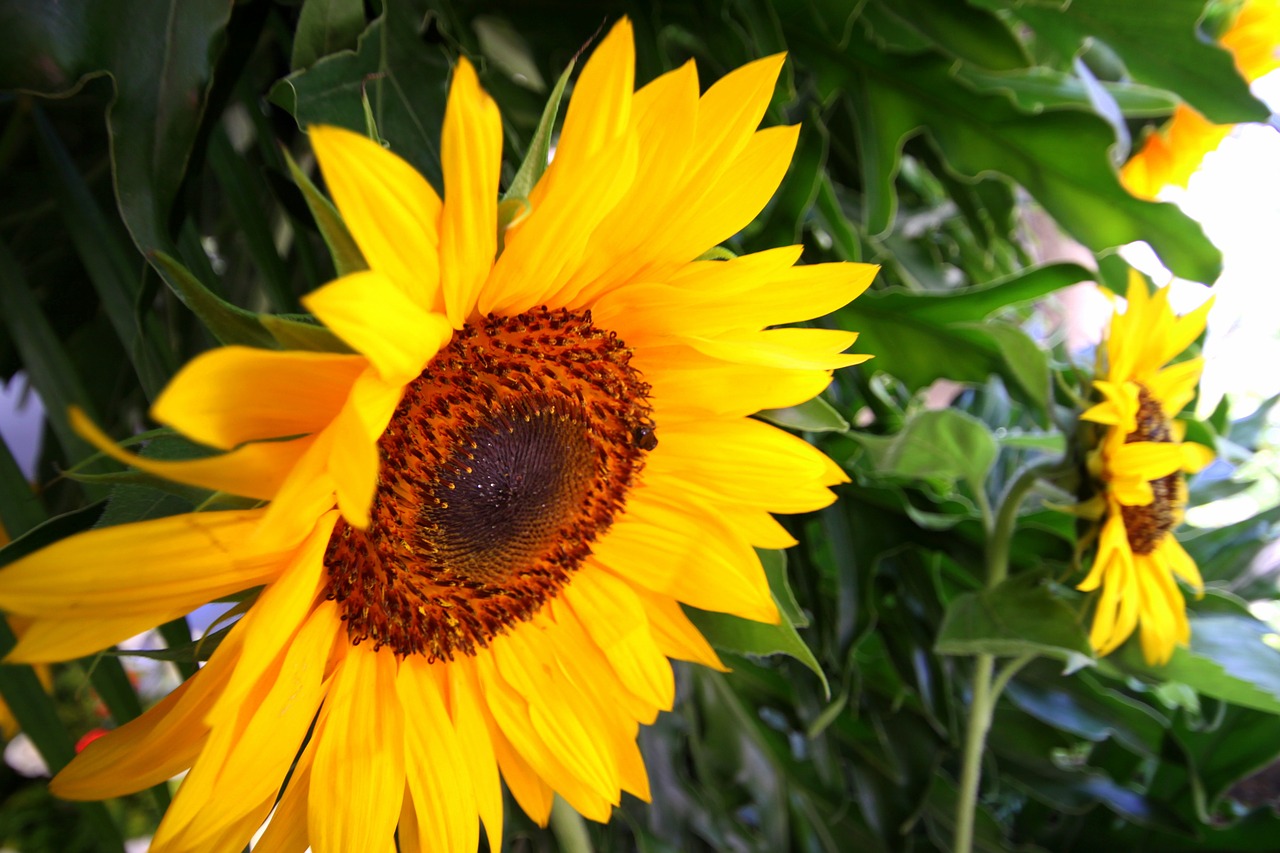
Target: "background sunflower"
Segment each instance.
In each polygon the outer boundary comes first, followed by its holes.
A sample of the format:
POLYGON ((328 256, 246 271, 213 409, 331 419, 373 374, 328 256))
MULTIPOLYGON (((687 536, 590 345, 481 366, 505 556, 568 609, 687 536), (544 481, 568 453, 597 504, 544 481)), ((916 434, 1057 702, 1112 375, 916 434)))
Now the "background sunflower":
MULTIPOLYGON (((838 504, 788 517, 758 557, 782 619, 776 626, 691 607, 681 611, 730 671, 676 664, 674 709, 638 733, 653 802, 625 795, 607 823, 588 822, 561 806, 542 829, 506 795, 503 846, 539 850, 1271 849, 1278 830, 1267 769, 1280 755, 1280 661, 1257 614, 1276 591, 1263 551, 1280 516, 1270 505, 1213 528, 1182 527, 1174 535, 1205 581, 1164 664, 1133 638, 1099 659, 1088 637, 1094 598, 1075 589, 1093 565, 1098 524, 1063 511, 1094 488, 1078 418, 1096 403, 1092 353, 1077 344, 1075 283, 1093 280, 1123 297, 1130 277, 1115 248, 1142 239, 1176 276, 1212 283, 1222 260, 1199 226, 1175 207, 1130 195, 1115 163, 1184 104, 1217 125, 1268 119, 1232 59, 1238 3, 1076 0, 1068 5, 930 0, 781 4, 711 0, 682 4, 447 3, 436 0, 211 0, 38 3, 0 0, 6 43, 0 62, 0 368, 12 395, 29 383, 44 404, 43 443, 29 456, 15 442, 0 453, 0 523, 15 536, 0 565, 81 532, 212 508, 208 490, 173 485, 105 458, 73 428, 71 406, 157 470, 210 452, 149 422, 146 413, 179 368, 218 344, 296 350, 332 347, 302 297, 365 262, 315 183, 337 197, 334 176, 319 172, 301 127, 323 123, 379 140, 446 194, 450 152, 441 149, 451 68, 466 56, 501 115, 500 193, 515 185, 530 147, 560 151, 562 119, 538 132, 543 110, 560 76, 625 14, 634 22, 637 84, 693 62, 704 90, 731 70, 786 51, 762 126, 799 126, 795 157, 763 214, 724 240, 718 258, 803 244, 782 266, 858 261, 883 268, 871 292, 807 325, 876 358, 841 371, 817 401, 750 414, 748 431, 771 423, 818 447, 839 466, 838 504)), ((57 666, 51 697, 28 667, 0 666, 0 691, 50 768, 66 765, 86 732, 126 725, 157 699, 132 656, 108 653, 57 666)), ((111 803, 68 803, 7 768, 0 775, 0 839, 22 850, 114 850, 154 832, 172 782, 111 803)), ((1235 495, 1260 469, 1268 416, 1197 401, 1189 381, 1164 413, 1187 424, 1182 446, 1214 447, 1219 459, 1187 482, 1190 507, 1235 495)), ((226 634, 202 617, 165 623, 149 658, 188 678, 226 634)), ((673 482, 685 470, 760 471, 745 442, 665 439, 673 482)), ((634 338, 672 315, 659 287, 649 303, 601 304, 634 338)), ((793 284, 769 295, 793 320, 821 313, 793 284)), ((737 501, 781 501, 791 493, 742 477, 737 501)), ((700 324, 718 316, 684 283, 681 319, 700 324)), ((661 209, 676 235, 692 233, 679 197, 661 209)), ((648 235, 620 220, 608 241, 623 248, 648 235)), ((766 396, 765 372, 743 368, 731 380, 766 396)), ((581 205, 604 204, 612 172, 606 168, 581 205)), ((1265 26, 1248 37, 1266 59, 1279 39, 1265 26)), ((506 224, 527 214, 515 196, 492 210, 506 224)), ((726 186, 725 214, 742 212, 726 186)))

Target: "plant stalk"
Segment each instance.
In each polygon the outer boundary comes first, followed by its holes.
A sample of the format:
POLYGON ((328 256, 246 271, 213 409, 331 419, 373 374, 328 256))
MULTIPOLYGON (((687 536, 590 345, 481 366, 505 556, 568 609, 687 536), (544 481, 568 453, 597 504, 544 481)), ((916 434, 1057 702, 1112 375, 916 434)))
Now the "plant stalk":
MULTIPOLYGON (((995 658, 989 654, 978 654, 976 658, 971 685, 969 716, 965 739, 955 824, 954 853, 971 853, 983 754, 997 700, 1008 680, 1032 659, 1032 655, 1024 655, 1009 663, 993 682, 995 658)), ((1006 489, 1001 498, 998 510, 994 514, 982 488, 976 489, 977 502, 982 514, 986 538, 986 590, 992 589, 1005 580, 1008 574, 1010 545, 1022 500, 1039 478, 1056 466, 1050 463, 1040 463, 1023 468, 1006 489)))

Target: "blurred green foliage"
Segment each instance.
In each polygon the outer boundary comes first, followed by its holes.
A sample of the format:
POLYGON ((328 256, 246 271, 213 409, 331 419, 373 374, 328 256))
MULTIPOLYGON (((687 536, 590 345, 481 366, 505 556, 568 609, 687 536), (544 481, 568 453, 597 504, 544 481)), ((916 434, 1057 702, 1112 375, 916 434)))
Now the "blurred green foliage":
MULTIPOLYGON (((1073 518, 1055 509, 1076 500, 1081 453, 1071 449, 1086 376, 1063 350, 1028 332, 1035 302, 1097 274, 1080 265, 1045 260, 1029 222, 1080 243, 1113 287, 1115 248, 1144 239, 1175 274, 1211 283, 1222 260, 1199 226, 1174 206, 1133 198, 1116 176, 1133 143, 1184 100, 1218 122, 1262 121, 1268 114, 1202 27, 1202 0, 1023 2, 1016 0, 702 0, 670 4, 408 0, 76 0, 54 4, 0 0, 0 189, 0 377, 23 370, 49 409, 35 492, 0 444, 0 520, 17 541, 0 552, 0 564, 79 529, 188 510, 199 498, 117 478, 62 478, 91 454, 67 424, 66 407, 77 404, 117 437, 143 427, 148 403, 182 362, 220 341, 323 347, 325 332, 292 315, 301 295, 359 261, 316 188, 304 127, 323 122, 365 131, 371 118, 385 142, 439 185, 439 134, 450 63, 467 54, 502 109, 506 139, 504 188, 515 178, 553 82, 606 23, 625 13, 636 23, 639 82, 695 59, 704 86, 743 63, 782 50, 790 56, 765 123, 803 123, 797 157, 770 208, 728 247, 743 252, 803 241, 805 262, 848 260, 882 264, 875 289, 824 322, 862 332, 857 348, 877 358, 838 375, 823 403, 765 415, 817 441, 852 477, 837 506, 786 522, 801 545, 767 557, 772 587, 793 623, 774 629, 705 614, 698 619, 734 668, 728 675, 680 666, 678 707, 641 734, 655 802, 627 801, 612 823, 589 830, 599 850, 951 850, 973 655, 1019 661, 994 711, 975 831, 975 850, 1274 850, 1280 833, 1274 776, 1240 786, 1280 757, 1280 660, 1245 601, 1274 595, 1274 581, 1248 569, 1280 521, 1276 510, 1187 540, 1213 591, 1192 606, 1193 642, 1166 667, 1148 667, 1132 643, 1103 662, 1091 658, 1076 583, 1086 545, 1073 518), (1011 578, 984 591, 984 519, 1027 464, 1045 464, 1052 479, 1012 506, 1011 578), (927 410, 921 394, 940 378, 963 383, 950 409, 927 410)), ((0 838, 32 850, 119 849, 121 833, 145 832, 155 817, 150 803, 66 806, 5 775, 0 838)), ((0 689, 52 766, 64 764, 88 722, 62 714, 25 668, 0 667, 0 689)), ((1232 449, 1192 493, 1217 498, 1257 446, 1258 422, 1193 424, 1201 439, 1232 449)), ((120 724, 138 713, 138 702, 115 656, 70 666, 120 724)), ((556 840, 511 809, 506 838, 512 850, 554 850, 556 840)), ((192 649, 185 622, 164 628, 170 645, 192 649)), ((157 440, 148 453, 190 454, 157 440)))

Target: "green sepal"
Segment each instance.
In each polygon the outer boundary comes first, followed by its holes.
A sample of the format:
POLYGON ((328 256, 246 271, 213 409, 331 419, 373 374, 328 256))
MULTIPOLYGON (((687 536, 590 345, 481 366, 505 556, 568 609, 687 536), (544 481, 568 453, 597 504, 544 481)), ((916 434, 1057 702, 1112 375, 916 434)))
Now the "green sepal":
POLYGON ((368 96, 368 89, 362 85, 361 90, 361 98, 363 114, 365 120, 366 130, 366 135, 372 140, 384 148, 389 148, 388 144, 380 135, 368 96))
POLYGON ((161 251, 152 251, 148 256, 154 266, 183 304, 193 311, 210 333, 223 345, 238 344, 262 348, 278 348, 274 339, 259 321, 257 314, 240 308, 224 300, 212 292, 176 259, 161 251))
POLYGON ((700 261, 713 260, 719 261, 736 259, 738 255, 730 250, 722 246, 715 246, 704 252, 695 259, 700 261))
POLYGON ((329 250, 337 275, 341 276, 368 269, 367 263, 336 208, 320 191, 307 175, 302 171, 288 150, 281 148, 286 164, 291 176, 301 192, 319 231, 329 250))
POLYGON ((576 60, 571 59, 559 78, 549 97, 524 159, 514 179, 502 197, 503 202, 514 199, 527 200, 532 190, 546 170, 549 163, 551 141, 561 101, 576 60))
POLYGON ((261 324, 281 347, 288 350, 340 353, 353 353, 354 351, 330 330, 317 322, 308 315, 285 315, 259 314, 258 318, 261 324))

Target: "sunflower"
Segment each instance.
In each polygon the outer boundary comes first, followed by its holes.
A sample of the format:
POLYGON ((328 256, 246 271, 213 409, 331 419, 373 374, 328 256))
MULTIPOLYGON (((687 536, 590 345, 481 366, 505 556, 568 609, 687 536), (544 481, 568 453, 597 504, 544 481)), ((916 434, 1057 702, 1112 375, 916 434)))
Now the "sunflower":
MULTIPOLYGON (((1188 105, 1180 104, 1163 127, 1147 136, 1141 148, 1121 169, 1121 181, 1130 194, 1153 201, 1164 187, 1172 185, 1185 188, 1192 174, 1198 169, 1206 154, 1216 149, 1235 126, 1214 124, 1188 105)), ((1246 0, 1218 42, 1231 53, 1238 71, 1245 80, 1251 83, 1280 66, 1280 0, 1246 0)))
POLYGON ((1093 383, 1104 400, 1083 413, 1082 418, 1105 426, 1103 437, 1090 458, 1090 469, 1103 483, 1104 518, 1093 568, 1078 588, 1088 591, 1103 587, 1096 605, 1090 640, 1099 655, 1109 654, 1139 628, 1143 655, 1150 664, 1166 663, 1177 644, 1185 644, 1190 636, 1183 597, 1174 579, 1176 574, 1199 592, 1204 586, 1195 563, 1171 533, 1181 521, 1186 502, 1185 472, 1197 472, 1214 457, 1203 445, 1183 442, 1185 425, 1174 419, 1193 398, 1204 365, 1201 356, 1168 364, 1202 334, 1212 300, 1179 318, 1169 308, 1167 287, 1150 296, 1146 282, 1134 271, 1129 282, 1125 313, 1115 313, 1105 346, 1107 377, 1093 383))
POLYGON ((368 265, 305 296, 304 305, 351 349, 345 352, 270 351, 228 345, 187 364, 153 405, 154 419, 222 453, 193 461, 156 461, 129 455, 78 414, 78 429, 106 453, 155 475, 259 501, 250 508, 194 513, 80 533, 0 571, 0 601, 21 637, 10 659, 42 662, 84 655, 215 599, 259 588, 256 597, 201 670, 148 712, 93 743, 51 783, 64 798, 104 798, 142 789, 189 769, 153 840, 155 851, 239 849, 275 809, 257 850, 365 851, 389 849, 474 850, 482 825, 495 851, 502 839, 501 779, 531 818, 545 824, 555 792, 586 817, 604 822, 623 792, 650 795, 636 731, 673 703, 671 658, 723 666, 680 604, 772 623, 779 617, 755 550, 795 544, 770 513, 806 512, 829 504, 844 473, 810 445, 749 415, 809 400, 827 385, 833 369, 859 362, 852 332, 774 326, 816 317, 845 304, 869 285, 876 268, 857 264, 798 265, 798 246, 719 261, 698 258, 745 226, 772 195, 788 167, 798 127, 758 129, 784 58, 774 55, 734 71, 702 93, 692 61, 635 91, 632 27, 623 19, 600 44, 577 81, 553 161, 529 195, 527 212, 498 239, 502 120, 465 58, 455 66, 442 133, 443 198, 402 159, 359 134, 313 126, 310 138, 327 187, 368 265))

